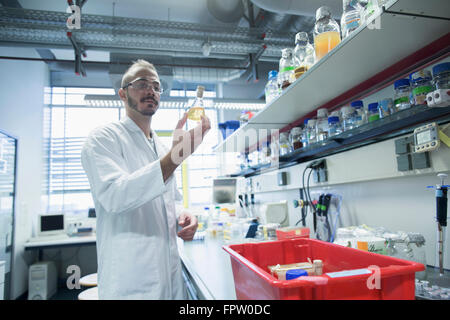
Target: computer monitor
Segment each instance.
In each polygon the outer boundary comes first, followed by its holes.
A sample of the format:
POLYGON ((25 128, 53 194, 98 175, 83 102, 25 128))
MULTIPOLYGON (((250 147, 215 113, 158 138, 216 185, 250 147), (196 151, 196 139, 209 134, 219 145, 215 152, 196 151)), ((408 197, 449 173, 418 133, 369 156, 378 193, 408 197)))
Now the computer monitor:
POLYGON ((66 232, 66 223, 64 214, 43 214, 39 215, 38 222, 38 236, 45 236, 63 234, 66 232))

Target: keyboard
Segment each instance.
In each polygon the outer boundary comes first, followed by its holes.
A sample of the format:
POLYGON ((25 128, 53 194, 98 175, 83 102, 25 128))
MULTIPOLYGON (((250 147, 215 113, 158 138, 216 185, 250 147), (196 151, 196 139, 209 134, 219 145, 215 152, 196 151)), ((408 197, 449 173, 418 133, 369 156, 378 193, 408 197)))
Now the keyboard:
POLYGON ((32 243, 33 242, 43 242, 60 240, 64 240, 69 238, 70 237, 66 234, 57 234, 59 235, 44 236, 38 237, 34 237, 29 239, 28 242, 32 243))

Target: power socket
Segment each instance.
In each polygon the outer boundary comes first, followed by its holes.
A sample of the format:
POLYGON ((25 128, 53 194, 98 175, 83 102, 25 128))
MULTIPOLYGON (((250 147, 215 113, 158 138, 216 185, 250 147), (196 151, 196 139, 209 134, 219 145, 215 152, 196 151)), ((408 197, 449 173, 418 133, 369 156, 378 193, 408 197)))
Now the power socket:
POLYGON ((323 158, 323 160, 316 161, 310 164, 311 168, 313 168, 313 174, 314 182, 316 183, 327 182, 327 173, 326 162, 323 158))

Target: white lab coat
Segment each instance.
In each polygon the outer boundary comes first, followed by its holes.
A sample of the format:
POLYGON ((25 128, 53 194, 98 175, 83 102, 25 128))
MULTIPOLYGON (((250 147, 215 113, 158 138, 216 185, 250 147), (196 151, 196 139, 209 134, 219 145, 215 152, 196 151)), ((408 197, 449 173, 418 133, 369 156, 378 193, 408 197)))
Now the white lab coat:
POLYGON ((155 140, 157 155, 153 150, 153 146, 132 119, 126 117, 121 120, 96 129, 89 135, 82 149, 82 165, 88 176, 95 205, 97 221, 98 286, 100 299, 186 299, 186 290, 182 275, 181 264, 176 242, 176 233, 177 217, 174 202, 182 197, 177 190, 174 176, 164 183, 159 158, 167 154, 168 150, 158 139, 152 130, 152 136, 155 140))

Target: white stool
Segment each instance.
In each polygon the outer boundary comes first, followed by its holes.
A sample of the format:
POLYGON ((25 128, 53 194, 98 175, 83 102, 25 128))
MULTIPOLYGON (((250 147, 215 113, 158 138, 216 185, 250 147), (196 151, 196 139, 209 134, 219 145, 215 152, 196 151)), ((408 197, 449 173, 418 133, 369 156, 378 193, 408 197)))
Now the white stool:
POLYGON ((98 282, 97 277, 97 273, 93 273, 95 274, 89 274, 83 277, 79 280, 79 284, 82 286, 87 287, 93 287, 97 286, 98 282))
POLYGON ((78 296, 78 300, 99 300, 98 295, 98 287, 92 287, 81 292, 78 296))

